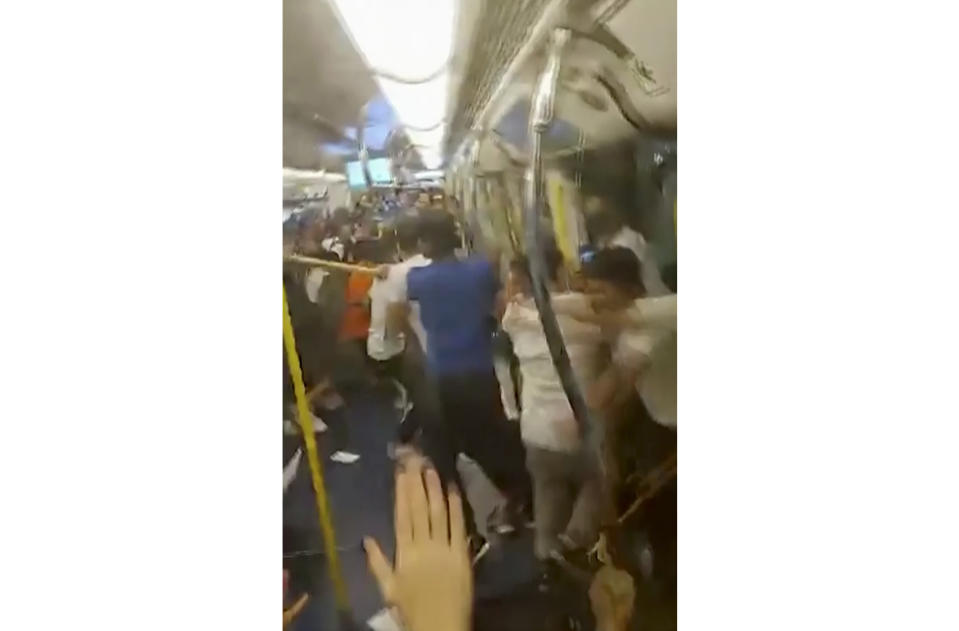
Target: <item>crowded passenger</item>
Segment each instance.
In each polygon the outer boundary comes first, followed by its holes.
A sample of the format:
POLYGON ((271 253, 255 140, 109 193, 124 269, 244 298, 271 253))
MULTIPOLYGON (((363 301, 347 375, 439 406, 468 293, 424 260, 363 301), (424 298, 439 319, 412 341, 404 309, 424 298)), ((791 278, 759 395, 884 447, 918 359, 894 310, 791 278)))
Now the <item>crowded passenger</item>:
POLYGON ((334 211, 331 218, 325 223, 320 245, 323 251, 334 253, 339 261, 346 261, 353 245, 353 231, 349 223, 349 213, 347 209, 340 207, 334 211))
MULTIPOLYGON (((641 275, 640 264, 631 250, 622 247, 599 251, 585 269, 594 312, 577 315, 586 321, 599 322, 613 335, 614 351, 612 364, 591 390, 591 404, 610 411, 626 406, 626 429, 637 436, 639 472, 649 472, 675 456, 677 447, 677 304, 676 295, 646 296, 641 282, 637 280, 641 275)), ((645 509, 648 535, 665 560, 656 564, 655 579, 675 590, 676 527, 677 487, 674 479, 648 502, 645 509)))
POLYGON ((642 265, 642 281, 647 296, 657 296, 670 292, 663 280, 655 256, 642 234, 628 225, 621 213, 615 209, 609 201, 596 196, 586 198, 585 209, 590 232, 600 248, 624 247, 632 251, 642 265))
MULTIPOLYGON (((457 254, 462 242, 452 215, 432 209, 426 193, 416 200, 417 212, 397 222, 394 242, 375 236, 367 214, 336 213, 323 227, 301 238, 300 251, 313 257, 378 268, 376 273, 284 266, 284 278, 309 391, 320 401, 371 385, 370 373, 389 386, 397 413, 396 443, 388 449, 407 469, 396 476, 397 562, 393 568, 373 541, 364 541, 371 569, 387 602, 398 607, 408 629, 469 628, 472 580, 469 565, 489 548, 477 520, 486 520, 486 532, 509 534, 524 526, 532 510, 536 559, 582 560, 596 542, 602 521, 615 510, 601 446, 614 417, 631 417, 642 429, 643 462, 649 467, 676 450, 676 297, 664 283, 643 237, 602 204, 591 200, 591 229, 601 246, 584 266, 578 283, 560 283, 564 262, 555 247, 545 251, 547 283, 573 373, 586 397, 594 424, 580 427, 556 371, 534 299, 528 261, 520 256, 511 263, 505 290, 496 266, 484 257, 457 254), (456 465, 460 453, 473 460, 506 500, 489 515, 475 516, 456 465), (426 555, 415 561, 400 552, 416 550, 426 555), (518 378, 509 373, 511 357, 516 362, 518 378), (445 582, 440 593, 427 581, 445 582), (634 414, 630 401, 640 402, 634 414)), ((633 609, 631 591, 595 588, 590 593, 596 611, 607 611, 606 629, 624 629, 633 609)), ((627 575, 607 565, 602 581, 632 585, 627 575)), ((673 523, 661 518, 655 529, 675 533, 675 486, 665 502, 672 502, 673 523)), ((290 406, 289 375, 284 373, 284 405, 290 406)))
MULTIPOLYGON (((406 411, 407 399, 406 389, 401 382, 402 357, 405 347, 405 332, 388 327, 388 312, 390 304, 394 301, 396 278, 391 279, 388 272, 383 276, 374 278, 368 293, 370 310, 370 321, 366 347, 366 351, 375 366, 375 373, 379 378, 389 380, 398 392, 394 403, 398 409, 406 411)), ((372 262, 380 264, 390 263, 382 246, 372 262)))
POLYGON ((420 314, 419 303, 407 303, 407 278, 411 269, 429 265, 430 260, 419 251, 420 245, 417 219, 407 218, 399 223, 396 230, 396 241, 400 262, 381 269, 371 294, 375 321, 371 326, 371 340, 375 340, 370 347, 370 356, 383 355, 391 352, 400 355, 401 364, 400 379, 409 397, 404 406, 397 437, 400 444, 410 443, 426 417, 435 414, 434 394, 430 390, 426 377, 425 356, 427 341, 420 314), (385 353, 380 350, 379 342, 381 335, 384 340, 385 353))
MULTIPOLYGON (((509 335, 519 362, 522 379, 522 410, 520 418, 522 438, 526 448, 526 461, 532 478, 535 527, 535 555, 543 561, 554 554, 573 554, 593 544, 596 538, 604 496, 598 450, 590 449, 591 443, 578 425, 554 365, 536 306, 532 298, 530 273, 527 259, 519 258, 512 263, 510 270, 510 300, 503 318, 503 328, 509 335)), ((557 249, 548 249, 545 256, 552 302, 557 305, 557 317, 574 374, 582 388, 590 389, 605 364, 602 330, 597 325, 576 320, 563 311, 588 310, 589 298, 581 293, 560 291, 557 280, 563 260, 557 249)))
MULTIPOLYGON (((333 360, 331 351, 335 346, 334 326, 337 320, 336 278, 326 282, 316 279, 324 277, 314 268, 309 268, 294 263, 284 262, 283 283, 295 337, 298 341, 298 355, 313 417, 312 421, 314 431, 325 431, 326 425, 316 413, 319 406, 313 401, 321 401, 334 406, 338 403, 330 386, 330 377, 333 360)), ((286 352, 284 348, 284 426, 287 433, 295 432, 293 420, 296 416, 293 407, 293 387, 286 352)), ((308 244, 312 242, 302 235, 309 232, 294 222, 284 229, 284 251, 291 254, 298 244, 308 244)))
MULTIPOLYGON (((422 254, 432 260, 429 265, 409 270, 407 282, 408 300, 419 304, 427 341, 427 368, 436 385, 443 421, 424 433, 424 447, 446 482, 459 480, 456 465, 457 454, 464 453, 477 463, 507 499, 506 508, 495 512, 491 518, 493 529, 502 533, 513 531, 523 521, 530 494, 521 441, 504 414, 493 363, 491 318, 499 314, 500 282, 492 264, 483 257, 457 258, 455 252, 460 243, 452 217, 443 212, 425 212, 420 215, 422 254)), ((464 502, 468 526, 475 527, 469 502, 464 502)))
MULTIPOLYGON (((357 270, 336 274, 346 280, 344 297, 345 305, 342 315, 338 336, 337 359, 338 387, 347 390, 356 390, 370 383, 369 363, 367 352, 367 339, 370 329, 370 307, 369 294, 374 278, 371 273, 357 270)), ((353 256, 368 267, 375 256, 371 251, 374 245, 365 243, 357 243, 348 251, 348 255, 353 256)))
POLYGON ((617 247, 598 251, 584 270, 587 280, 587 290, 591 296, 592 312, 583 309, 575 314, 581 320, 601 324, 616 336, 614 357, 615 365, 608 373, 612 378, 593 391, 597 405, 607 406, 634 389, 639 394, 651 420, 663 427, 676 429, 676 336, 677 298, 675 294, 647 296, 641 281, 641 265, 631 250, 617 247))

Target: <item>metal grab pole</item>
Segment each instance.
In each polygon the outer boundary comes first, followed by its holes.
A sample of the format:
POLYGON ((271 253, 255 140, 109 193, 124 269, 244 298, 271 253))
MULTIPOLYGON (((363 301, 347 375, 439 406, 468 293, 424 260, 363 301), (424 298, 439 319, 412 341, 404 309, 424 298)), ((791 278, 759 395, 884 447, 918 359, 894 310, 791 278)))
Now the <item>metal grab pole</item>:
POLYGON ((283 292, 283 339, 286 356, 294 389, 298 419, 306 448, 310 472, 316 501, 320 527, 326 549, 326 557, 341 629, 346 630, 354 628, 352 621, 347 589, 340 565, 334 527, 323 477, 323 470, 316 443, 294 335, 291 317, 284 287, 283 292))
POLYGON ((334 270, 353 273, 352 272, 374 275, 378 273, 379 267, 369 267, 358 265, 320 259, 293 254, 285 258, 285 260, 306 265, 321 267, 334 270))
POLYGON ((539 227, 543 204, 543 182, 541 140, 553 118, 553 105, 560 68, 562 50, 571 37, 568 29, 556 29, 551 36, 548 62, 537 84, 531 109, 529 133, 531 150, 529 170, 526 179, 524 219, 526 244, 531 273, 533 294, 553 362, 573 411, 581 435, 588 436, 596 429, 591 418, 585 399, 572 371, 569 358, 552 304, 546 281, 548 277, 544 255, 542 234, 539 227))

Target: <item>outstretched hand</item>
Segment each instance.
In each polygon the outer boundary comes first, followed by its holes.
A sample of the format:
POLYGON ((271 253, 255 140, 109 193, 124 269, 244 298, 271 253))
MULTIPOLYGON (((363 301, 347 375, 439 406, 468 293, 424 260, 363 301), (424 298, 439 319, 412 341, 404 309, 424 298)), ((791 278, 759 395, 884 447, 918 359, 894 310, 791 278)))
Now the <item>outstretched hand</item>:
POLYGON ((596 573, 589 589, 589 596, 596 622, 597 631, 623 631, 628 628, 633 613, 635 593, 635 587, 631 576, 626 572, 609 565, 605 565, 596 573))
POLYGON ((364 538, 369 568, 376 580, 385 602, 397 608, 404 624, 409 631, 469 631, 472 606, 472 574, 464 525, 461 499, 458 493, 450 492, 445 498, 437 472, 430 467, 424 471, 421 459, 411 459, 396 475, 395 523, 396 549, 395 566, 390 565, 375 540, 364 538))

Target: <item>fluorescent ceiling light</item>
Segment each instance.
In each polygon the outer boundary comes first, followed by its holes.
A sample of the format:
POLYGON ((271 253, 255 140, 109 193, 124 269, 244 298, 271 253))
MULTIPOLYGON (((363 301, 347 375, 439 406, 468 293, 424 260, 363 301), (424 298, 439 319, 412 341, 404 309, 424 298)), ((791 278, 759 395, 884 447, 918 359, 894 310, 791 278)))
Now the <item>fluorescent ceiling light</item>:
POLYGON ((448 72, 444 71, 437 77, 427 82, 415 84, 404 84, 382 77, 377 80, 383 93, 389 101, 401 122, 405 125, 418 128, 429 128, 441 122, 444 118, 445 112, 448 82, 448 72))
POLYGON ((316 171, 288 168, 283 168, 283 179, 289 181, 309 181, 332 182, 341 182, 346 181, 346 175, 339 173, 331 173, 324 170, 316 171))
POLYGON ((437 169, 443 163, 441 151, 440 149, 431 149, 419 148, 418 151, 424 166, 428 169, 437 169))
POLYGON ((427 168, 432 169, 442 164, 442 149, 446 128, 444 124, 449 80, 448 66, 452 51, 456 5, 457 0, 335 0, 334 4, 342 24, 370 68, 383 94, 390 103, 427 168))
POLYGON ((414 174, 414 178, 418 180, 429 180, 442 178, 444 176, 444 172, 441 170, 429 170, 425 171, 419 171, 414 174))
POLYGON ((413 145, 435 148, 440 148, 445 132, 445 125, 440 125, 428 131, 421 131, 409 128, 406 129, 406 133, 413 145))
POLYGON ((409 80, 419 80, 429 76, 446 65, 451 55, 454 24, 455 0, 336 0, 335 4, 341 19, 373 71, 392 75, 409 80))

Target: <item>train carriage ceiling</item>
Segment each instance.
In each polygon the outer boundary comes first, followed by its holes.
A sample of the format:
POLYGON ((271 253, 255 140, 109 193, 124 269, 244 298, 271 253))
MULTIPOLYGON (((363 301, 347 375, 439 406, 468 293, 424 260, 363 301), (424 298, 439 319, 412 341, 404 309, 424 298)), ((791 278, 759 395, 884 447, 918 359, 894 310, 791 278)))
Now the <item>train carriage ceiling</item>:
MULTIPOLYGON (((544 16, 561 3, 565 10, 552 12, 553 26, 564 25, 592 29, 590 19, 612 7, 604 31, 631 51, 663 92, 652 97, 637 90, 620 68, 621 79, 632 88, 635 114, 647 115, 655 122, 675 126, 676 90, 676 0, 636 0, 612 2, 608 0, 459 0, 448 86, 445 158, 455 151, 492 97, 508 66, 544 16)), ((364 135, 372 156, 383 155, 406 141, 399 121, 343 26, 329 0, 283 0, 283 155, 285 167, 343 171, 345 161, 357 159, 357 126, 362 108, 367 105, 367 124, 364 135)), ((590 69, 608 64, 609 51, 587 41, 570 50, 580 61, 570 65, 586 71, 563 79, 566 89, 557 112, 560 121, 565 117, 598 139, 632 133, 603 89, 590 74, 590 69), (603 114, 592 117, 591 110, 603 114)), ((502 127, 518 149, 525 145, 523 111, 527 107, 531 84, 544 60, 539 53, 532 55, 515 76, 507 93, 498 95, 491 128, 502 127)), ((577 133, 561 121, 554 137, 564 144, 577 133)), ((396 46, 402 46, 405 39, 428 34, 397 32, 396 46)))
POLYGON ((356 127, 362 107, 378 95, 375 82, 347 35, 339 25, 336 15, 326 0, 283 0, 283 152, 284 166, 305 169, 333 169, 342 172, 344 158, 356 154, 356 127))

